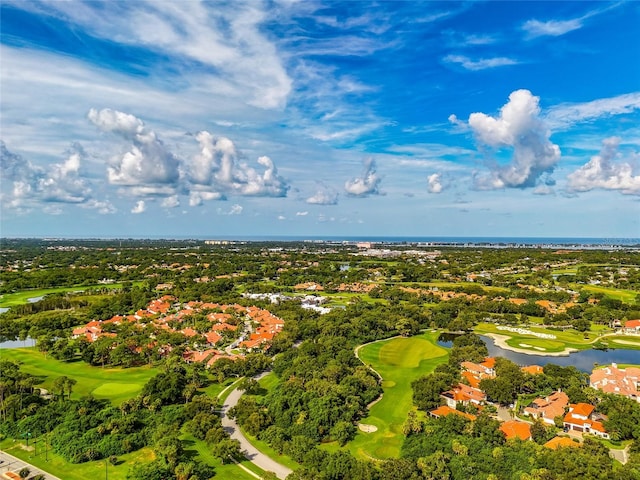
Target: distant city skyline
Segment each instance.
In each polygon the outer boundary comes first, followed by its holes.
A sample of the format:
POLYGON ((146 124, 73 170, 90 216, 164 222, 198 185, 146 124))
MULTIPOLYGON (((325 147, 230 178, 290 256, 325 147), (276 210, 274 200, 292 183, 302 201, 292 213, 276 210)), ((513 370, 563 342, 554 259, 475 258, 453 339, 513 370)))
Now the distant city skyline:
POLYGON ((295 1, 200 2, 194 1, 78 2, 4 0, 0 6, 0 150, 0 236, 21 237, 199 238, 264 236, 529 237, 640 238, 640 46, 637 39, 640 11, 639 2, 337 2, 295 1))

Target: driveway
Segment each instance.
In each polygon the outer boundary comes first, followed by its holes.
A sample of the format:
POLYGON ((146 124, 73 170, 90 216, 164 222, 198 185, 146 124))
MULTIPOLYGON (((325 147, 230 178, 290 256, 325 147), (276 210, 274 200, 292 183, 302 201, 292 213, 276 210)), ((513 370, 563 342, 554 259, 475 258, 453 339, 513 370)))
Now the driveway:
POLYGON ((22 468, 27 467, 30 471, 30 477, 39 474, 43 474, 47 480, 60 480, 59 478, 36 467, 5 452, 0 451, 0 476, 8 472, 13 472, 18 473, 22 468))
POLYGON ((228 396, 221 409, 221 419, 224 429, 230 434, 231 438, 239 441, 243 452, 247 459, 263 470, 269 472, 275 473, 279 479, 284 479, 293 471, 257 450, 247 439, 242 433, 234 419, 230 418, 227 413, 229 409, 233 408, 238 402, 243 392, 235 388, 228 396))

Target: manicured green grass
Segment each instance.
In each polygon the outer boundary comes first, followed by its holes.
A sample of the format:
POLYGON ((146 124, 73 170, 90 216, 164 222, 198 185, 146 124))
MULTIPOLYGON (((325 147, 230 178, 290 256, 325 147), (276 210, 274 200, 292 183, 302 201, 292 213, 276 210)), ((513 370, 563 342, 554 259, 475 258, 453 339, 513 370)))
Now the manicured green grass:
MULTIPOLYGON (((82 292, 93 288, 100 289, 117 289, 122 288, 122 283, 115 283, 113 284, 109 284, 74 286, 59 287, 43 289, 36 289, 7 294, 0 296, 0 307, 9 307, 28 303, 28 299, 39 297, 54 293, 71 292, 82 292)), ((132 282, 134 285, 142 282, 132 282)))
POLYGON ((615 299, 620 300, 625 303, 631 304, 635 304, 636 296, 640 294, 640 292, 632 290, 618 289, 609 287, 605 287, 593 285, 574 285, 575 288, 581 288, 587 291, 595 293, 601 293, 611 298, 615 299))
POLYGON ((473 282, 455 282, 435 281, 430 282, 388 282, 391 283, 395 283, 399 286, 409 286, 414 285, 422 287, 436 287, 442 290, 456 289, 461 287, 478 286, 486 291, 497 292, 509 292, 509 289, 504 287, 489 286, 473 282))
POLYGON ((510 337, 505 341, 511 347, 534 351, 551 353, 560 352, 568 348, 579 350, 592 349, 596 343, 613 348, 640 349, 640 338, 629 335, 614 335, 610 328, 600 325, 594 325, 585 338, 585 334, 572 329, 559 331, 529 325, 522 327, 534 332, 556 335, 556 339, 545 339, 503 330, 498 330, 496 324, 486 323, 480 323, 474 328, 474 332, 478 334, 493 333, 510 337))
POLYGON ((157 373, 157 369, 149 366, 124 369, 120 368, 108 368, 94 367, 79 361, 67 363, 45 356, 34 348, 22 348, 18 349, 0 349, 0 358, 20 362, 22 370, 41 379, 41 387, 51 391, 55 379, 63 375, 78 381, 73 389, 72 398, 78 398, 91 394, 99 398, 109 399, 113 404, 117 405, 137 394, 148 380, 157 373))
MULTIPOLYGON (((255 480, 255 477, 246 472, 235 464, 231 463, 227 464, 223 464, 219 458, 215 457, 212 453, 212 449, 206 445, 204 441, 199 440, 188 434, 183 434, 180 438, 187 455, 204 463, 214 467, 216 473, 215 478, 219 480, 255 480)), ((255 466, 246 460, 240 464, 259 474, 263 473, 255 466)))
POLYGON ((256 438, 248 433, 244 429, 240 429, 249 442, 258 450, 270 458, 279 463, 293 470, 301 468, 301 465, 296 462, 288 456, 283 454, 279 454, 276 450, 271 447, 265 442, 256 438))
POLYGON ((506 342, 510 346, 527 349, 534 351, 558 352, 562 351, 566 348, 573 348, 579 350, 589 349, 598 339, 602 338, 607 339, 607 336, 602 337, 602 334, 610 330, 601 328, 597 328, 592 331, 587 332, 587 339, 584 333, 573 329, 562 331, 543 328, 531 325, 521 327, 533 332, 551 334, 557 337, 554 339, 544 339, 528 334, 521 334, 504 330, 498 330, 497 325, 490 323, 480 323, 474 329, 475 333, 480 334, 493 333, 510 337, 506 342), (523 347, 522 344, 529 345, 536 348, 531 348, 523 347))
MULTIPOLYGON (((383 378, 382 385, 384 392, 381 400, 371 407, 368 417, 363 419, 360 423, 377 426, 378 430, 372 433, 358 432, 356 438, 346 446, 353 454, 361 458, 374 458, 381 459, 398 457, 403 440, 402 427, 412 406, 412 395, 411 382, 416 379, 433 371, 436 366, 447 361, 449 352, 436 344, 439 333, 429 332, 410 338, 401 337, 366 345, 359 350, 360 359, 380 373, 383 378)), ((327 444, 324 448, 331 450, 337 449, 337 445, 327 444)))
MULTIPOLYGON (((47 455, 48 461, 46 461, 43 446, 43 439, 38 439, 38 454, 35 456, 35 450, 25 450, 23 442, 9 438, 0 442, 0 449, 13 455, 64 480, 82 480, 103 478, 105 474, 105 460, 74 464, 69 463, 62 457, 52 452, 50 444, 47 455)), ((120 463, 116 465, 107 464, 106 468, 109 480, 124 480, 131 466, 137 463, 147 463, 154 459, 154 455, 151 449, 145 448, 134 452, 119 456, 120 463)), ((244 477, 226 477, 230 480, 234 478, 245 478, 244 477)), ((33 441, 30 441, 30 449, 33 445, 33 441)))
POLYGON ((608 346, 609 348, 632 349, 640 349, 640 338, 627 335, 614 335, 610 336, 606 336, 601 339, 601 342, 608 346))

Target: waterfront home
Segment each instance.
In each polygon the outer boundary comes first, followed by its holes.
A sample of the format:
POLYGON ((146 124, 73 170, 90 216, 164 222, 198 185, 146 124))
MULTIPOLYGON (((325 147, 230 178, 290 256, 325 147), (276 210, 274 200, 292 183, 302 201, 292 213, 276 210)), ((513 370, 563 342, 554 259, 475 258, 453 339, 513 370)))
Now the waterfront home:
POLYGON ((640 402, 640 394, 639 390, 640 384, 640 368, 634 367, 628 367, 624 369, 618 368, 614 362, 611 366, 595 369, 590 376, 590 386, 606 393, 611 393, 626 396, 636 401, 640 402))
POLYGON ((546 424, 555 425, 554 418, 564 416, 565 410, 569 403, 569 399, 566 393, 559 391, 557 391, 544 398, 537 398, 527 407, 523 410, 523 414, 535 418, 542 419, 546 424))

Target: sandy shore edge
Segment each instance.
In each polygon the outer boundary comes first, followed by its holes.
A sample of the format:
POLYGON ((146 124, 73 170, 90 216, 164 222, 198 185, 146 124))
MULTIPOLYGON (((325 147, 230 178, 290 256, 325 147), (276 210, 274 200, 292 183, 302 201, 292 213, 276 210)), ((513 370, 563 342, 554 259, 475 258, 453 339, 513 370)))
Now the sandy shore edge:
POLYGON ((530 355, 547 356, 567 356, 572 353, 579 350, 572 348, 566 348, 562 351, 558 352, 551 352, 525 349, 521 348, 513 347, 507 344, 506 341, 511 338, 510 336, 493 333, 484 333, 483 335, 487 336, 493 339, 495 343, 495 345, 504 349, 516 352, 530 355))

